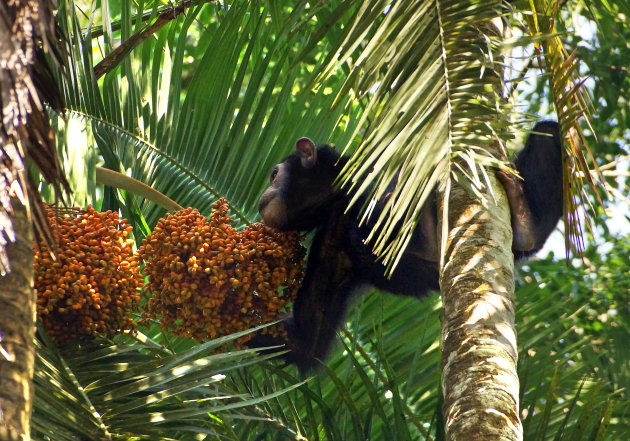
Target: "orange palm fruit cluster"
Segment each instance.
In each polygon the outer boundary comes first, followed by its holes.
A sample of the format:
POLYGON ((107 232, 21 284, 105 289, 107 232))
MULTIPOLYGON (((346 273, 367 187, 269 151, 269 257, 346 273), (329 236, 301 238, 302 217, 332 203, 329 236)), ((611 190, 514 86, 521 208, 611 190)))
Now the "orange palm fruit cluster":
MULTIPOLYGON (((191 208, 180 211, 160 220, 152 233, 144 239, 138 253, 145 263, 145 274, 148 278, 148 285, 144 287, 150 298, 143 316, 148 319, 159 319, 162 327, 182 336, 205 340, 243 330, 278 319, 295 297, 304 274, 304 249, 300 244, 300 235, 281 233, 259 223, 254 223, 239 231, 232 227, 227 202, 221 198, 213 206, 213 211, 209 221, 196 210, 191 208)), ((283 327, 267 327, 263 331, 277 336, 283 327)), ((240 344, 250 339, 249 334, 236 342, 240 344)))
POLYGON ((54 209, 47 206, 47 215, 57 246, 52 252, 44 243, 36 243, 34 265, 38 317, 51 337, 60 344, 88 335, 108 335, 136 328, 130 314, 138 305, 143 281, 137 260, 132 251, 132 240, 126 238, 132 227, 127 225, 125 219, 119 219, 118 214, 110 211, 100 213, 89 206, 85 209, 54 209))

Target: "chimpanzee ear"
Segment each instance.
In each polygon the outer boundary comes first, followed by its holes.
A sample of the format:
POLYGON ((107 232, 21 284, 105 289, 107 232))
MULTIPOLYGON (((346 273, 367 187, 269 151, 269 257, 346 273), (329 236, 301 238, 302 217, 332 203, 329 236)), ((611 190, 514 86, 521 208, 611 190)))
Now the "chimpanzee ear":
POLYGON ((296 150, 300 153, 301 163, 304 168, 310 168, 314 166, 317 161, 317 150, 315 145, 310 139, 305 137, 300 139, 296 142, 296 150))

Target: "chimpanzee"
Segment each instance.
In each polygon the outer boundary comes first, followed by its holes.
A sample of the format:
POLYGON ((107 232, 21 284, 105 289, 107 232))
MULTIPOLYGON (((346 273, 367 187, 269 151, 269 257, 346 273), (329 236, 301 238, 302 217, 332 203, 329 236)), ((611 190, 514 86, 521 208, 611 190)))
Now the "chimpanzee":
MULTIPOLYGON (((360 202, 346 213, 349 202, 348 196, 333 185, 337 176, 348 160, 328 145, 316 147, 310 139, 302 138, 296 142, 296 151, 273 168, 270 177, 270 184, 259 200, 259 211, 263 220, 267 225, 283 230, 307 231, 316 230, 308 256, 306 274, 293 306, 292 315, 283 321, 289 337, 286 359, 296 364, 304 371, 314 366, 326 356, 337 329, 344 318, 347 305, 353 294, 366 284, 394 293, 419 297, 431 290, 439 289, 436 189, 421 211, 419 221, 411 240, 390 278, 384 275, 385 269, 365 242, 370 226, 359 226, 358 218, 360 202)), ((516 259, 528 256, 539 250, 555 227, 562 213, 562 187, 561 142, 557 122, 544 121, 537 124, 528 138, 525 147, 516 158, 514 166, 524 180, 519 179, 508 173, 500 171, 498 177, 505 187, 512 215, 512 227, 514 232, 513 251, 516 259)), ((252 341, 253 346, 279 343, 263 336, 252 341)))

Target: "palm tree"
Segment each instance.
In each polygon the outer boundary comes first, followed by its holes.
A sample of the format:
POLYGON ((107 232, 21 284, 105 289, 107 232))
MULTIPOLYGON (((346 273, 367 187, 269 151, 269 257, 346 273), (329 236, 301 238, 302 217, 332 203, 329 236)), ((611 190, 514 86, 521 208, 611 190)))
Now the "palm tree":
MULTIPOLYGON (((373 164, 376 176, 386 176, 406 161, 424 165, 397 192, 412 196, 409 203, 391 207, 391 216, 412 225, 429 189, 441 181, 445 203, 443 222, 445 233, 462 225, 455 212, 478 213, 486 211, 471 194, 486 194, 486 203, 494 200, 486 184, 494 179, 483 165, 499 163, 487 151, 510 137, 505 108, 501 106, 500 39, 487 23, 499 13, 499 3, 460 0, 430 3, 407 1, 345 2, 235 2, 231 4, 188 1, 174 5, 102 2, 102 8, 85 15, 72 1, 61 2, 57 20, 67 44, 68 75, 58 77, 66 98, 64 114, 52 112, 64 162, 85 164, 68 172, 76 205, 90 203, 125 213, 139 241, 166 211, 159 205, 138 195, 119 178, 117 186, 100 187, 107 173, 95 166, 138 179, 183 206, 194 206, 207 215, 217 197, 227 197, 239 225, 254 219, 268 170, 292 148, 293 141, 304 135, 355 150, 362 160, 350 162, 348 184, 359 183, 373 164), (391 159, 384 164, 374 162, 379 156, 391 159)), ((284 369, 247 350, 218 355, 215 349, 238 335, 201 344, 167 335, 155 326, 134 337, 57 348, 42 334, 38 344, 33 436, 38 439, 104 439, 142 437, 149 439, 189 439, 202 434, 236 439, 319 439, 434 439, 440 419, 437 297, 422 303, 369 295, 355 310, 341 341, 346 352, 333 354, 322 375, 303 383, 292 369, 284 369)), ((520 398, 515 375, 516 350, 510 338, 506 347, 480 352, 462 364, 456 351, 467 348, 448 323, 465 322, 468 307, 483 308, 477 298, 462 306, 460 292, 472 291, 453 281, 469 263, 469 253, 447 251, 472 247, 444 234, 444 294, 444 424, 451 439, 461 439, 466 415, 483 415, 493 395, 461 367, 468 366, 477 377, 506 378, 487 416, 506 415, 482 425, 519 439, 518 401, 531 402, 533 431, 555 430, 562 437, 569 417, 563 422, 561 406, 548 406, 539 415, 540 402, 531 394, 520 398), (466 394, 477 397, 469 414, 460 410, 466 394), (473 388, 459 388, 449 379, 463 376, 473 388)), ((580 111, 578 89, 568 88, 575 71, 537 2, 536 21, 530 25, 534 41, 544 41, 558 115, 565 134, 571 134, 580 111)), ((498 245, 483 254, 505 277, 492 288, 505 293, 504 319, 492 316, 486 329, 502 335, 513 333, 512 265, 508 243, 498 245), (506 323, 498 333, 496 323, 506 323)), ((567 378, 548 373, 543 388, 550 403, 556 394, 575 406, 583 395, 595 402, 600 396, 593 381, 575 392, 582 379, 575 368, 567 378)), ((375 246, 392 265, 406 238, 386 237, 387 223, 377 226, 375 246)), ((494 229, 507 234, 508 216, 499 195, 494 229)), ((606 404, 597 420, 580 419, 598 428, 611 419, 606 404)), ((534 323, 524 323, 520 335, 536 335, 534 323)), ((473 267, 480 287, 489 277, 473 267)), ((558 310, 537 310, 537 321, 558 310)), ((387 183, 385 179, 374 188, 377 196, 387 183)))

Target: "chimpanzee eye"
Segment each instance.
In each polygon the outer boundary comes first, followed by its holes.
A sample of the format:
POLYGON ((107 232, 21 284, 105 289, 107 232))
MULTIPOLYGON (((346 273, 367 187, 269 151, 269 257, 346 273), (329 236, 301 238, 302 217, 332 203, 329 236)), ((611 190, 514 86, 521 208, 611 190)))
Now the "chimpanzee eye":
POLYGON ((279 167, 275 166, 272 171, 270 175, 270 182, 272 182, 273 183, 278 174, 278 168, 279 167))

